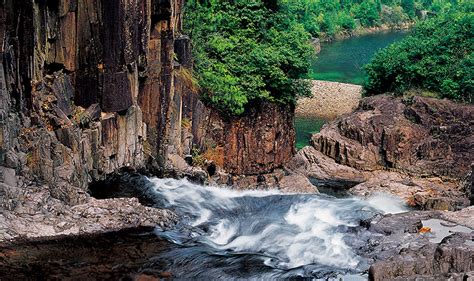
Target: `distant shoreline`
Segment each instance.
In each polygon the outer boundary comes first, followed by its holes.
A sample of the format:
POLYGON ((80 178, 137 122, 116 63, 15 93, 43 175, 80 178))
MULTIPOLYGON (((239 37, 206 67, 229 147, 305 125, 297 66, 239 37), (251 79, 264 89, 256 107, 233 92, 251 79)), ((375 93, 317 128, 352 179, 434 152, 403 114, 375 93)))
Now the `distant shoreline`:
POLYGON ((356 109, 362 96, 362 86, 353 84, 316 80, 312 80, 312 97, 304 98, 300 98, 295 111, 296 117, 311 118, 330 120, 334 119, 342 115, 350 113, 356 109))
POLYGON ((319 39, 321 43, 328 43, 337 40, 341 40, 356 36, 358 36, 375 33, 379 32, 398 31, 407 30, 413 27, 416 24, 413 22, 408 22, 398 25, 394 25, 396 26, 384 24, 380 26, 370 27, 364 27, 358 28, 352 31, 343 31, 338 33, 333 36, 327 36, 323 34, 319 39))

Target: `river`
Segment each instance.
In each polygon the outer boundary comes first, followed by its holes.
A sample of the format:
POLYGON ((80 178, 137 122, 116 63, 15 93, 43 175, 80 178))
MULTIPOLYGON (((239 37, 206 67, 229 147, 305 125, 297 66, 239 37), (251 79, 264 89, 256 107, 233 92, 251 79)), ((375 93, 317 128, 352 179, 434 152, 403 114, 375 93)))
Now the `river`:
MULTIPOLYGON (((373 55, 379 50, 389 45, 406 37, 409 33, 408 31, 386 31, 357 36, 322 44, 322 49, 317 58, 313 61, 309 77, 315 80, 321 80, 363 85, 365 74, 362 67, 369 62, 373 55)), ((295 122, 296 134, 296 145, 298 149, 307 146, 312 134, 319 132, 325 120, 314 118, 309 118, 297 117, 295 122)))
POLYGON ((197 185, 186 180, 147 178, 138 175, 130 177, 119 190, 103 186, 99 198, 137 196, 143 203, 154 207, 171 209, 181 218, 175 229, 165 230, 159 227, 142 233, 126 232, 79 238, 74 238, 27 244, 17 248, 0 252, 0 256, 12 256, 14 261, 0 269, 0 277, 15 276, 21 279, 34 275, 38 278, 61 279, 73 276, 85 279, 120 279, 138 274, 164 275, 185 279, 211 280, 216 278, 233 279, 315 278, 337 280, 344 275, 344 280, 367 280, 368 259, 359 251, 371 239, 363 222, 379 214, 404 212, 406 208, 401 200, 385 195, 378 195, 365 199, 349 197, 337 197, 321 194, 284 194, 275 190, 261 191, 238 191, 227 188, 197 185))
POLYGON ((330 43, 323 43, 321 51, 312 63, 310 78, 317 80, 321 80, 357 84, 362 85, 364 81, 364 74, 362 67, 369 62, 372 57, 378 50, 387 46, 406 37, 409 32, 405 31, 388 31, 384 32, 379 32, 356 36, 341 40, 337 40, 330 43))

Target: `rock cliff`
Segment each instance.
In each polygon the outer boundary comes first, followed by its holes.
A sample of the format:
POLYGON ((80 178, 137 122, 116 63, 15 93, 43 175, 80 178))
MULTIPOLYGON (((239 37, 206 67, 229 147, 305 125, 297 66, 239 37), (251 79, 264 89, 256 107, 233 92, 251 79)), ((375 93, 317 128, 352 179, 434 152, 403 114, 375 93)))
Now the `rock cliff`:
POLYGON ((106 175, 125 167, 137 169, 144 167, 149 159, 156 160, 166 153, 171 131, 169 120, 172 116, 173 87, 175 68, 183 67, 174 63, 174 44, 180 32, 182 1, 103 1, 99 0, 83 1, 4 1, 1 11, 3 21, 2 25, 1 112, 1 144, 0 165, 11 169, 28 180, 48 184, 54 197, 73 204, 82 202, 85 198, 73 190, 84 192, 90 182, 103 179, 106 175))
MULTIPOLYGON (((21 210, 32 213, 48 208, 48 204, 56 204, 56 200, 68 205, 93 204, 87 192, 88 184, 106 179, 108 175, 124 170, 137 170, 158 175, 196 175, 201 178, 207 178, 207 174, 188 165, 183 158, 197 148, 219 163, 222 168, 232 174, 258 174, 273 170, 294 154, 293 110, 270 104, 255 107, 248 117, 229 119, 200 102, 192 76, 191 40, 181 33, 183 0, 60 0, 24 1, 2 0, 0 8, 0 132, 0 180, 2 196, 0 206, 12 214, 22 214, 21 210), (24 200, 39 193, 45 202, 34 206, 24 200)), ((129 210, 124 201, 117 204, 129 210)))
POLYGON ((472 180, 471 165, 474 161, 474 138, 473 125, 474 109, 472 105, 454 103, 450 101, 418 97, 408 99, 396 98, 384 95, 362 99, 357 111, 334 120, 323 127, 320 133, 314 135, 311 142, 312 146, 303 148, 294 158, 285 165, 288 172, 306 175, 317 187, 328 187, 347 191, 358 196, 367 196, 376 192, 388 192, 406 199, 408 204, 424 209, 455 210, 470 205, 469 198, 472 191, 472 180))

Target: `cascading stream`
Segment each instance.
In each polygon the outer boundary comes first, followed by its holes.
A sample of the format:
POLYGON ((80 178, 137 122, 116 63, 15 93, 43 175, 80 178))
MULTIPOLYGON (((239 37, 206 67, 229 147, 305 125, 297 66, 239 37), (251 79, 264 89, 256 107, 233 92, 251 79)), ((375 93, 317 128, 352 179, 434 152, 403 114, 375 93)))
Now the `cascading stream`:
POLYGON ((169 231, 156 230, 157 235, 177 245, 171 251, 161 254, 155 260, 165 266, 176 276, 185 277, 233 277, 237 278, 264 277, 294 277, 299 276, 320 278, 342 274, 357 274, 367 269, 367 265, 363 258, 358 257, 352 246, 365 229, 359 223, 378 214, 402 212, 406 210, 401 200, 385 195, 380 195, 364 200, 356 198, 336 198, 320 194, 283 194, 276 191, 236 191, 231 189, 196 185, 186 180, 164 179, 152 178, 147 186, 146 196, 151 197, 156 207, 171 209, 183 218, 175 230, 169 231))

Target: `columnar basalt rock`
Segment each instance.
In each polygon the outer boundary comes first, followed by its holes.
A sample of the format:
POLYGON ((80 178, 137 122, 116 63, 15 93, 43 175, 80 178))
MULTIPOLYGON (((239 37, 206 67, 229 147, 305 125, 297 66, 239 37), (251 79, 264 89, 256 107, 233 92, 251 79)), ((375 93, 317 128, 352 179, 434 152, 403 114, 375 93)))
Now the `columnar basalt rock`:
MULTIPOLYGON (((183 0, 95 0, 25 1, 1 0, 0 13, 0 156, 0 183, 10 186, 9 190, 31 194, 47 191, 46 199, 49 195, 68 205, 89 204, 91 198, 86 193, 88 185, 124 169, 139 170, 164 175, 191 175, 205 180, 207 174, 191 167, 182 159, 196 147, 206 150, 225 147, 226 153, 221 150, 218 157, 223 159, 221 167, 234 174, 258 174, 268 172, 279 166, 294 153, 293 111, 276 105, 264 105, 254 109, 249 116, 239 119, 226 119, 199 101, 197 88, 192 77, 191 39, 181 33, 183 0), (225 131, 215 132, 214 126, 222 126, 225 131)), ((8 207, 9 212, 21 214, 14 209, 26 203, 14 192, 3 192, 0 205, 8 207)), ((20 208, 38 210, 32 205, 20 208)))
MULTIPOLYGON (((21 216, 24 209, 40 212, 50 207, 50 196, 67 205, 85 204, 84 208, 96 203, 86 194, 88 185, 122 169, 145 169, 148 163, 157 163, 161 156, 166 155, 170 135, 170 116, 173 110, 171 102, 174 98, 174 40, 180 36, 182 0, 161 1, 155 0, 16 1, 3 0, 0 7, 1 64, 0 77, 0 169, 2 188, 0 204, 8 216, 21 216), (23 201, 22 194, 46 198, 41 205, 23 201)), ((133 214, 126 207, 127 202, 117 201, 117 209, 123 208, 124 220, 133 214)), ((43 221, 39 218, 38 224, 55 224, 54 220, 43 221)), ((112 227, 128 227, 125 222, 112 227)), ((129 226, 141 225, 139 219, 129 226)), ((21 231, 11 233, 21 235, 21 231)))
POLYGON ((182 1, 133 0, 129 1, 88 0, 84 1, 3 1, 1 10, 2 28, 2 116, 13 120, 2 123, 3 139, 1 165, 7 165, 25 178, 48 184, 54 189, 65 184, 84 190, 91 180, 99 180, 106 175, 124 167, 143 168, 148 158, 157 159, 168 151, 163 147, 168 142, 170 127, 171 103, 173 99, 174 41, 181 29, 181 17, 182 1))

